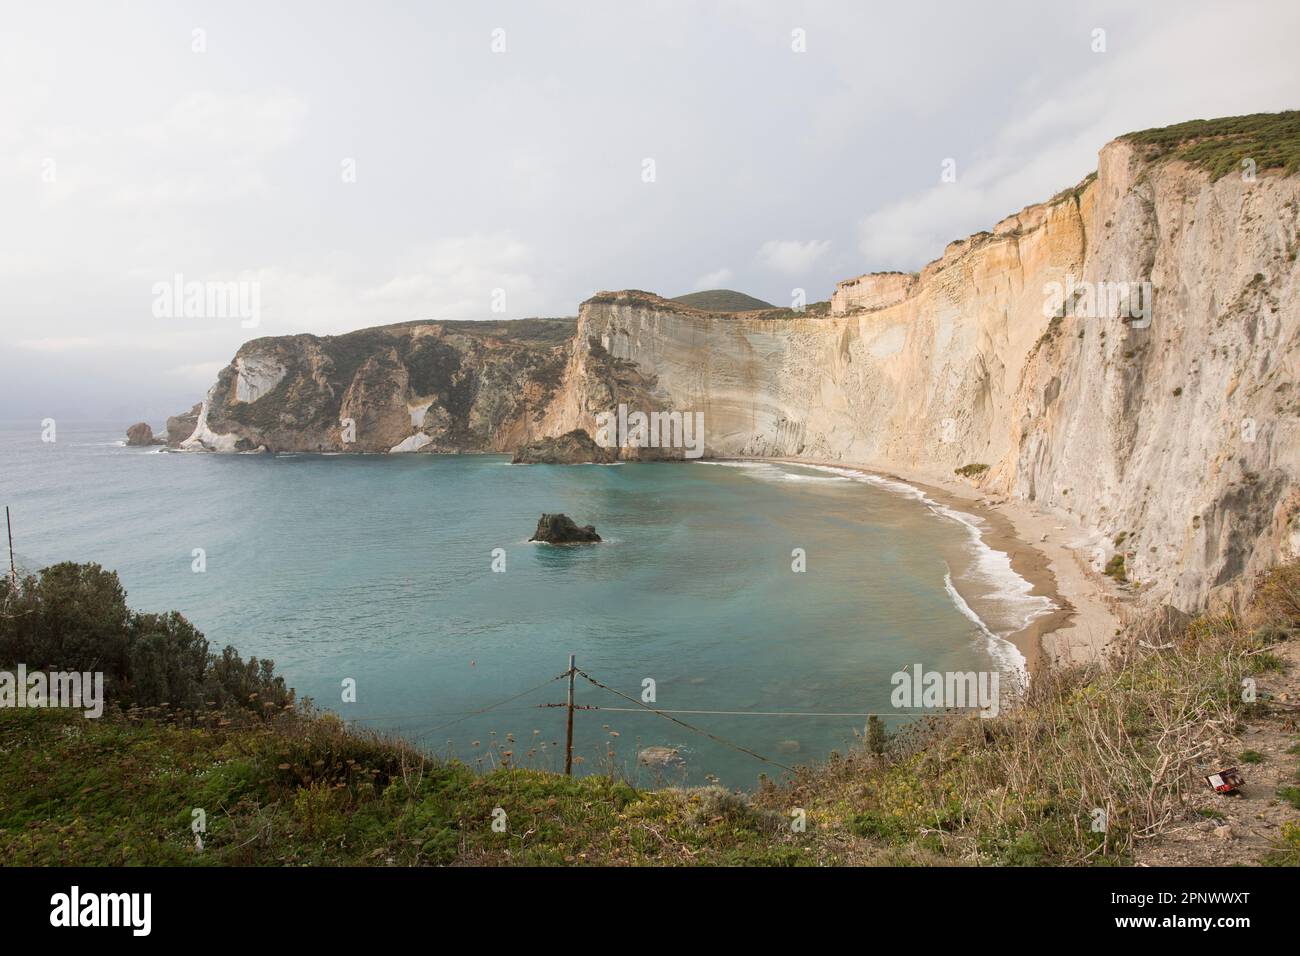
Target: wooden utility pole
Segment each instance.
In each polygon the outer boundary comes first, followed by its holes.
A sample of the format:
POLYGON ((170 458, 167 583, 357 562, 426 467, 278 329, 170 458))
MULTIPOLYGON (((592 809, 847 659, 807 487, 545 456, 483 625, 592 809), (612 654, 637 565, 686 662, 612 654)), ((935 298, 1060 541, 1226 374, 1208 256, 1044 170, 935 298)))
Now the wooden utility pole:
POLYGON ((564 774, 571 777, 572 766, 573 744, 574 696, 574 686, 576 670, 575 661, 575 655, 570 654, 569 658, 567 708, 566 746, 564 774))
POLYGON ((15 587, 17 586, 17 576, 13 550, 12 531, 9 506, 6 505, 6 521, 8 537, 8 544, 11 569, 11 578, 15 587))

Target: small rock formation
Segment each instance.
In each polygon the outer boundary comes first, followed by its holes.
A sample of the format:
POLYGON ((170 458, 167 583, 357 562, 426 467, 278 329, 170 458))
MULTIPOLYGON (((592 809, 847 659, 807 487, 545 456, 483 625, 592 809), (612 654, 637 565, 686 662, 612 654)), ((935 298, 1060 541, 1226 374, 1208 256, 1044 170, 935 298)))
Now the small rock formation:
POLYGON ((661 746, 649 746, 641 749, 638 756, 639 762, 647 766, 664 767, 683 762, 679 752, 676 748, 661 746))
POLYGON ((912 295, 918 285, 919 275, 895 272, 891 273, 872 273, 838 282, 831 301, 831 313, 838 316, 857 311, 875 311, 895 305, 912 295))
POLYGON ((145 422, 139 422, 129 427, 126 432, 127 439, 126 444, 132 447, 150 446, 154 444, 162 444, 160 440, 155 439, 151 426, 145 422))
POLYGON ((560 464, 597 463, 608 463, 618 460, 617 449, 603 448, 583 429, 575 429, 557 437, 540 439, 524 445, 515 452, 512 462, 533 464, 538 463, 560 464))
POLYGON ((543 514, 538 523, 534 536, 528 540, 556 544, 564 544, 598 542, 602 540, 592 525, 579 526, 565 514, 543 514))

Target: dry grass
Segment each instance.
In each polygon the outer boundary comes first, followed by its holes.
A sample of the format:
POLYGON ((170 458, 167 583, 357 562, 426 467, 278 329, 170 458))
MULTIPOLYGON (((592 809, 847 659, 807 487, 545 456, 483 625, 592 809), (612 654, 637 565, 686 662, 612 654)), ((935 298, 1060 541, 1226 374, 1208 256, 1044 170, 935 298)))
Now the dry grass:
POLYGON ((856 863, 878 857, 882 843, 893 850, 976 863, 1076 865, 1127 861, 1140 841, 1153 837, 1188 814, 1193 795, 1205 787, 1202 775, 1239 752, 1239 721, 1254 705, 1243 700, 1242 680, 1277 666, 1269 648, 1280 622, 1300 622, 1295 568, 1269 577, 1269 611, 1261 607, 1252 627, 1232 617, 1199 618, 1172 641, 1163 640, 1155 627, 1131 631, 1130 642, 1104 662, 1038 676, 1017 710, 992 719, 957 716, 935 718, 892 741, 884 759, 861 751, 806 772, 791 788, 771 789, 759 798, 770 805, 812 806, 811 813, 856 863), (846 851, 850 835, 869 841, 846 851))
POLYGON ((1265 575, 1258 585, 1254 597, 1252 620, 1263 626, 1278 627, 1294 627, 1300 620, 1300 565, 1288 565, 1265 575))

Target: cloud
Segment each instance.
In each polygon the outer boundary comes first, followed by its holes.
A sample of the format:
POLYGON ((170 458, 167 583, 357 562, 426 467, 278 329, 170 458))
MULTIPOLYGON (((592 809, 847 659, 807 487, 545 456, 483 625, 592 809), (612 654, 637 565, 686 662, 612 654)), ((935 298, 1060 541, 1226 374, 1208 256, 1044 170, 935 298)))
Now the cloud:
POLYGON ((770 269, 792 275, 800 274, 808 271, 831 247, 831 240, 810 240, 806 241, 788 240, 768 240, 758 250, 757 257, 761 264, 770 269))
POLYGON ((150 317, 147 325, 138 324, 108 333, 90 336, 83 335, 17 339, 12 342, 13 347, 41 353, 66 353, 93 352, 97 354, 116 353, 136 356, 146 353, 176 353, 182 355, 202 350, 211 345, 214 339, 241 340, 251 337, 235 320, 215 320, 219 325, 199 324, 189 328, 175 328, 176 323, 194 324, 203 320, 177 319, 154 319, 150 317))
POLYGON ((440 240, 426 246, 406 259, 398 274, 379 285, 361 292, 360 302, 406 318, 481 319, 516 317, 538 313, 537 283, 534 274, 538 267, 537 254, 531 246, 505 235, 475 235, 440 240))
MULTIPOLYGON (((957 159, 957 182, 940 182, 940 155, 934 157, 932 186, 866 214, 859 222, 859 246, 869 270, 913 270, 940 256, 947 242, 993 226, 999 220, 1078 182, 1096 166, 1098 150, 1109 140, 1130 131, 1188 120, 1295 108, 1294 55, 1260 34, 1253 20, 1230 7, 1193 8, 1155 30, 1137 29, 1110 30, 1108 52, 1093 57, 1088 68, 1048 91, 1029 81, 1019 93, 1020 108, 992 132, 982 153, 957 159), (1218 69, 1187 69, 1187 50, 1205 48, 1211 43, 1218 69), (1153 77, 1178 78, 1155 83, 1153 77)), ((1300 28, 1300 10, 1293 5, 1270 12, 1272 35, 1294 35, 1300 28)))
MULTIPOLYGON (((1024 180, 1030 178, 1042 182, 1046 175, 1054 175, 1055 165, 1047 156, 1040 156, 1024 167, 1009 171, 999 162, 988 163, 963 174, 958 166, 958 182, 937 185, 915 196, 892 203, 864 218, 859 225, 860 248, 871 271, 895 269, 910 271, 939 256, 947 243, 981 228, 991 228, 994 222, 1024 206, 1024 180)), ((1034 193, 1046 199, 1061 187, 1046 191, 1045 187, 1034 193)))
POLYGON ((20 348, 44 352, 59 352, 92 349, 99 347, 101 343, 99 339, 88 337, 49 337, 47 338, 19 340, 16 345, 20 348))
POLYGON ((256 93, 226 94, 209 91, 192 92, 172 106, 164 123, 141 128, 136 134, 156 147, 197 143, 230 157, 254 157, 288 148, 299 139, 307 113, 307 104, 298 94, 286 89, 273 89, 256 93))
POLYGON ((701 276, 692 284, 692 291, 710 290, 725 287, 735 276, 731 269, 724 267, 701 276))
POLYGON ((187 364, 167 369, 163 374, 180 380, 196 387, 203 387, 211 384, 228 363, 223 361, 208 362, 187 364))
POLYGON ((285 88, 251 93, 230 94, 199 90, 172 102, 161 119, 117 128, 97 124, 33 126, 11 130, 0 171, 28 182, 42 184, 42 195, 52 202, 72 200, 100 202, 109 207, 129 206, 135 212, 144 204, 222 203, 249 196, 269 196, 270 187, 262 166, 265 160, 300 141, 307 112, 306 100, 285 88))

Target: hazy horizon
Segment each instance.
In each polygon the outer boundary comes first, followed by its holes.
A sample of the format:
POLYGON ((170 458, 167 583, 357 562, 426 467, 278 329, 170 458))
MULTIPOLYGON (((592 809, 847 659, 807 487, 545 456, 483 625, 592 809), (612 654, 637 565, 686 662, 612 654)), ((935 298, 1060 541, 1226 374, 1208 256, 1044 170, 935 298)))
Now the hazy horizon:
POLYGON ((0 31, 0 266, 0 418, 160 419, 194 403, 244 340, 298 332, 331 333, 401 321, 570 316, 594 291, 635 287, 669 296, 726 287, 784 306, 802 288, 810 302, 828 298, 836 281, 869 271, 918 268, 957 239, 1077 182, 1095 167, 1096 150, 1119 133, 1187 120, 1300 106, 1292 43, 1300 17, 1293 3, 1104 5, 1070 11, 1018 1, 984 9, 913 3, 893 10, 808 2, 759 11, 731 1, 702 7, 672 1, 628 9, 539 3, 445 10, 339 4, 63 4, 10 10, 0 31), (179 275, 188 281, 254 283, 261 299, 255 328, 231 318, 158 317, 154 287, 179 275), (940 182, 949 159, 957 178, 940 182))

